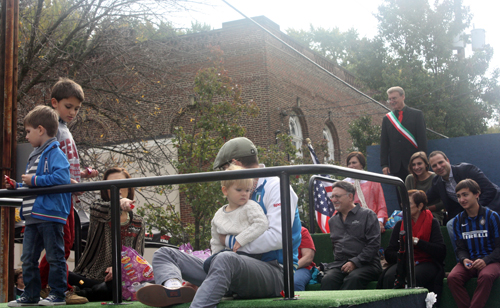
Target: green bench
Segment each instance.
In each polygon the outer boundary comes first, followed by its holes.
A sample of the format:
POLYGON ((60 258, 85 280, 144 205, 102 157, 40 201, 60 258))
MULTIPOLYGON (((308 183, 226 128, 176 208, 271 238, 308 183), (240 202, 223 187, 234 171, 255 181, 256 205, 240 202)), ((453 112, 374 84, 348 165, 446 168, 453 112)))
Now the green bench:
MULTIPOLYGON (((315 245, 316 251, 314 262, 317 264, 322 263, 329 263, 334 261, 332 245, 329 234, 316 233, 311 235, 315 245)), ((446 227, 442 225, 441 230, 447 249, 447 254, 445 260, 445 272, 450 272, 456 264, 456 261, 452 247, 450 238, 447 231, 446 227)), ((495 308, 500 307, 500 279, 497 279, 493 285, 490 296, 486 305, 485 308, 495 308)), ((447 285, 447 279, 445 278, 443 282, 443 292, 442 296, 441 307, 448 308, 455 308, 457 307, 449 289, 447 285)), ((381 245, 384 249, 388 246, 390 239, 393 230, 385 230, 387 231, 381 235, 381 245)), ((466 284, 466 289, 471 297, 477 285, 477 279, 473 279, 466 284)), ((320 284, 310 284, 306 286, 306 291, 320 290, 320 284)), ((371 281, 366 288, 370 289, 375 289, 378 281, 371 281)))

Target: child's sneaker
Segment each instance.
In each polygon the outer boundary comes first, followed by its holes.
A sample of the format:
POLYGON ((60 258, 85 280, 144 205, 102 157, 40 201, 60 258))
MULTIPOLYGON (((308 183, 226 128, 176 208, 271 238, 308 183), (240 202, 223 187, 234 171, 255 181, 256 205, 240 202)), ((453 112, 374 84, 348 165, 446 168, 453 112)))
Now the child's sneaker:
POLYGON ((137 291, 136 296, 139 301, 144 304, 149 306, 158 307, 163 307, 183 303, 191 302, 194 297, 196 292, 193 288, 185 286, 181 286, 180 288, 168 288, 161 285, 154 284, 156 285, 148 285, 141 288, 137 291))
POLYGON ((38 306, 39 304, 39 300, 37 299, 28 299, 27 297, 21 296, 19 299, 11 301, 8 303, 8 307, 12 307, 31 306, 38 306))
POLYGON ((46 306, 62 305, 66 305, 66 303, 65 298, 60 298, 53 294, 51 294, 46 298, 38 302, 39 305, 46 306))

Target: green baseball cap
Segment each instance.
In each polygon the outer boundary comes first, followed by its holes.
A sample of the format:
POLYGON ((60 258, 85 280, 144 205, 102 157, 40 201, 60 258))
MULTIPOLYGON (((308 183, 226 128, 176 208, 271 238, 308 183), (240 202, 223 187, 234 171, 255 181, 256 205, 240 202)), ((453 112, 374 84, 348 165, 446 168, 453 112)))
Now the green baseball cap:
POLYGON ((213 166, 214 169, 217 169, 234 159, 250 156, 255 156, 258 154, 257 149, 251 140, 247 138, 243 137, 238 137, 230 140, 223 145, 219 151, 215 159, 213 166))

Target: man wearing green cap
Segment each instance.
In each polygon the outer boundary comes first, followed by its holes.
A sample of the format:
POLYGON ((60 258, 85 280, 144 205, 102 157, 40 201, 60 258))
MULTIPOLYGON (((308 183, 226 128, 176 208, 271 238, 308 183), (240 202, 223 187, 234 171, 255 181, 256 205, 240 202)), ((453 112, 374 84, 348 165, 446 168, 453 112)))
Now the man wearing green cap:
MULTIPOLYGON (((251 254, 262 254, 262 258, 258 260, 248 256, 238 254, 228 251, 219 253, 212 261, 207 275, 203 268, 203 261, 174 249, 166 247, 160 248, 153 256, 153 265, 155 280, 159 285, 152 285, 141 288, 137 293, 138 300, 147 305, 160 307, 193 301, 190 307, 216 307, 224 295, 229 292, 235 293, 241 298, 254 298, 279 297, 281 292, 284 288, 282 265, 283 261, 281 219, 280 181, 278 177, 258 178, 252 193, 252 200, 260 204, 268 219, 269 227, 259 238, 237 250, 251 254), (187 286, 182 286, 182 279, 200 287, 197 291, 187 286)), ((214 169, 225 170, 231 163, 248 169, 261 167, 258 161, 258 153, 256 147, 248 138, 239 137, 230 140, 221 147, 213 165, 214 169)), ((290 197, 292 209, 295 213, 292 223, 292 239, 294 268, 298 267, 298 250, 301 240, 301 225, 297 205, 298 197, 292 189, 290 197)), ((234 243, 229 236, 222 235, 220 240, 231 250, 234 243)))

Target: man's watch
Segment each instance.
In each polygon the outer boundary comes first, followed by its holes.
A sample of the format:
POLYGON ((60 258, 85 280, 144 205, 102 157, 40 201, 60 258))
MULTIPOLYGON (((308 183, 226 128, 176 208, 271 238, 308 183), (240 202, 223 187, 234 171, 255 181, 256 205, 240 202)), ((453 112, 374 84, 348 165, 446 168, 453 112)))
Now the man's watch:
POLYGON ((413 244, 416 245, 418 244, 419 240, 419 238, 414 237, 413 240, 413 244))

